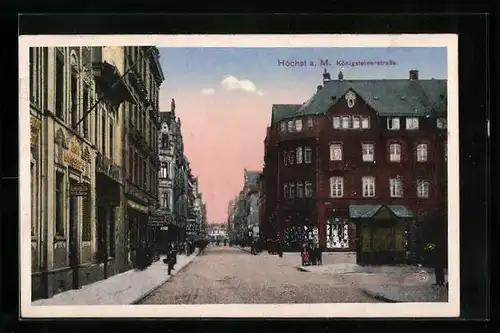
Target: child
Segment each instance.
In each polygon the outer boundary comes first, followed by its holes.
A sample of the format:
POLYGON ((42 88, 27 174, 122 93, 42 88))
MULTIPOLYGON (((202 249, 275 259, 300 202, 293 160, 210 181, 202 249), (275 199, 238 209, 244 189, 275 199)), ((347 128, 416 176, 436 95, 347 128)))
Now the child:
POLYGON ((310 257, 309 252, 308 252, 306 247, 303 248, 302 257, 302 266, 306 266, 310 264, 310 257))

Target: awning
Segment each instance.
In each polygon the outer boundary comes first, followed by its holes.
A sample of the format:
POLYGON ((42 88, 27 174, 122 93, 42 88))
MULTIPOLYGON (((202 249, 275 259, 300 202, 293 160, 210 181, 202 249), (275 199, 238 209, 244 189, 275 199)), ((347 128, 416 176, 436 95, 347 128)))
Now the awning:
POLYGON ((396 217, 403 218, 411 218, 415 215, 405 206, 401 205, 349 205, 349 217, 354 219, 365 218, 371 218, 379 212, 382 207, 387 207, 396 217))

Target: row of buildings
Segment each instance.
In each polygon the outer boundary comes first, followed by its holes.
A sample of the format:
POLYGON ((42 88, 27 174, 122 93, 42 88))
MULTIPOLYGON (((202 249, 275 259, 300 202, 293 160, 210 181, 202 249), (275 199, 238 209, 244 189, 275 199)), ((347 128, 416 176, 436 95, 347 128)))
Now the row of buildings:
POLYGON ((259 236, 260 206, 261 201, 260 198, 261 188, 260 190, 262 171, 250 171, 245 168, 242 188, 237 196, 229 202, 228 209, 228 219, 227 224, 230 235, 232 239, 243 241, 248 239, 248 237, 259 236))
POLYGON ((373 251, 377 247, 382 253, 407 246, 409 235, 415 230, 407 226, 414 225, 427 213, 446 206, 447 194, 447 80, 419 79, 418 70, 410 70, 408 78, 392 80, 346 80, 340 71, 338 78, 332 79, 325 69, 323 82, 309 100, 302 104, 281 104, 273 105, 270 125, 265 140, 265 164, 260 182, 261 217, 259 222, 261 233, 267 238, 278 238, 289 248, 299 248, 305 241, 314 239, 328 251, 356 250, 360 253, 373 251), (376 228, 373 220, 388 222, 383 228, 376 228), (368 223, 358 225, 359 220, 368 223))
MULTIPOLYGON (((30 161, 31 181, 31 241, 32 299, 47 298, 59 292, 79 287, 140 265, 140 255, 156 241, 159 231, 173 224, 184 230, 188 227, 189 215, 200 215, 196 220, 201 226, 204 208, 194 182, 184 188, 190 195, 174 198, 169 210, 162 212, 160 208, 160 193, 162 189, 159 153, 162 142, 159 134, 163 121, 159 111, 159 89, 165 78, 159 60, 159 50, 153 46, 123 46, 119 47, 30 47, 29 52, 29 86, 31 137, 30 161), (173 209, 174 205, 193 208, 185 213, 185 208, 173 209)), ((189 184, 189 164, 185 156, 172 171, 175 176, 189 184)), ((182 147, 182 138, 177 134, 175 147, 182 147)), ((181 230, 175 237, 185 237, 181 230)), ((176 131, 181 132, 179 119, 176 131)))

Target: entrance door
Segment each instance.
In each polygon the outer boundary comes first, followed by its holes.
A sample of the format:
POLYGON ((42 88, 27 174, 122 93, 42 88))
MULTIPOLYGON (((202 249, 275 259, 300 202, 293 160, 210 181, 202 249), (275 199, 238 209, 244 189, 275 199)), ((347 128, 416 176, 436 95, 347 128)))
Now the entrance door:
POLYGON ((69 202, 69 260, 70 266, 72 273, 72 289, 79 289, 79 262, 78 239, 78 197, 70 197, 69 202))
POLYGON ((98 230, 97 228, 98 240, 98 249, 99 261, 104 264, 103 271, 104 279, 108 278, 107 267, 108 252, 107 249, 107 210, 105 206, 99 206, 97 214, 97 224, 98 230))

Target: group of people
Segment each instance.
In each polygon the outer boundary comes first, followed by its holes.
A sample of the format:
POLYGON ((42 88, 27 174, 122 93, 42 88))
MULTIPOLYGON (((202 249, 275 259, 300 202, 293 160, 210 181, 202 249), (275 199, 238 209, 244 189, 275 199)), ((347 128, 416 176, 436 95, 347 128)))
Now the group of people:
POLYGON ((309 244, 304 244, 303 247, 301 254, 302 264, 302 266, 315 265, 321 265, 322 263, 322 248, 318 245, 320 244, 315 244, 307 243, 309 244))

